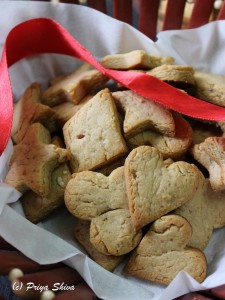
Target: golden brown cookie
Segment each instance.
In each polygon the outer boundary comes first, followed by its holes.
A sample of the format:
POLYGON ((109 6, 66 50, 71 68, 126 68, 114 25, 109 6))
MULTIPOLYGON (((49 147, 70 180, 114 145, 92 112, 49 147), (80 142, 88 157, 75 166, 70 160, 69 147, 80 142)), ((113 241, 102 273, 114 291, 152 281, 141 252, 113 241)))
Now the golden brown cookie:
POLYGON ((200 98, 200 99, 208 101, 208 102, 222 106, 225 106, 225 76, 197 70, 195 70, 194 77, 195 77, 196 87, 196 97, 200 98))
POLYGON ((199 181, 198 189, 192 199, 174 211, 174 214, 177 214, 185 218, 190 224, 192 228, 192 235, 188 244, 191 247, 197 248, 201 250, 205 249, 212 235, 214 229, 219 228, 225 226, 225 192, 216 192, 212 190, 209 180, 204 178, 203 174, 199 181))
POLYGON ((78 104, 85 96, 89 94, 91 90, 104 84, 109 80, 107 77, 97 70, 90 70, 81 72, 78 70, 70 74, 65 77, 60 81, 51 86, 43 92, 42 98, 42 102, 47 105, 52 106, 57 105, 66 101, 70 101, 74 103, 74 104, 78 104))
POLYGON ((18 145, 14 146, 14 151, 10 163, 10 168, 8 174, 6 175, 5 182, 12 186, 22 193, 24 193, 30 189, 39 195, 45 197, 49 195, 51 184, 51 173, 64 162, 68 159, 67 154, 68 156, 67 150, 60 148, 55 145, 51 144, 51 139, 49 131, 44 126, 39 123, 34 123, 29 127, 23 140, 18 145))
POLYGON ((163 65, 158 67, 157 67, 147 72, 146 73, 159 79, 170 84, 179 88, 184 88, 193 87, 195 84, 194 74, 194 70, 193 67, 189 66, 175 65, 163 65))
POLYGON ((128 150, 124 139, 121 130, 117 112, 113 99, 109 90, 105 89, 98 93, 91 99, 68 121, 66 123, 63 128, 63 132, 66 146, 70 154, 70 163, 73 172, 78 172, 86 170, 95 170, 107 165, 112 162, 124 156, 128 150))
POLYGON ((110 210, 121 208, 128 208, 126 192, 125 188, 124 167, 120 167, 116 169, 107 177, 100 173, 90 171, 86 171, 74 173, 71 179, 68 183, 65 190, 65 197, 64 195, 65 204, 69 212, 78 218, 85 220, 90 220, 95 217, 100 215, 110 210))
POLYGON ((148 146, 141 146, 131 151, 127 157, 125 163, 125 178, 126 186, 129 208, 134 228, 137 230, 150 223, 169 212, 180 206, 191 199, 196 191, 197 190, 200 173, 197 167, 181 160, 172 164, 164 163, 162 155, 156 148, 148 146))
POLYGON ((175 137, 175 125, 172 113, 166 108, 160 104, 145 98, 141 96, 130 90, 115 92, 112 94, 119 112, 120 110, 125 116, 123 127, 124 135, 129 138, 142 131, 148 129, 152 129, 163 134, 171 137, 175 137))
POLYGON ((87 95, 89 96, 84 97, 79 104, 75 104, 71 102, 65 102, 56 106, 52 107, 52 109, 55 113, 58 119, 59 124, 63 127, 63 126, 70 118, 74 116, 77 111, 82 107, 94 96, 91 95, 87 95))
POLYGON ((128 53, 109 55, 106 56, 102 58, 101 63, 105 68, 124 70, 137 69, 150 69, 154 68, 163 64, 171 64, 174 62, 174 58, 170 57, 165 57, 153 56, 146 52, 142 50, 135 50, 128 53))
POLYGON ((186 272, 199 282, 201 282, 206 278, 207 263, 203 252, 194 248, 186 247, 191 237, 192 232, 190 224, 182 217, 174 215, 166 215, 155 221, 136 249, 132 254, 124 269, 125 272, 131 275, 162 284, 167 285, 174 279, 179 272, 184 271, 186 272))
POLYGON ((106 255, 111 255, 120 256, 130 252, 138 245, 142 237, 142 234, 141 230, 134 232, 129 212, 127 209, 116 209, 107 212, 91 220, 90 231, 90 241, 98 251, 106 255))
POLYGON ((189 123, 185 119, 178 115, 174 114, 175 130, 176 133, 174 137, 169 137, 151 130, 146 130, 136 135, 131 138, 126 140, 128 146, 131 150, 135 148, 140 146, 147 145, 152 146, 158 149, 162 154, 164 158, 168 158, 177 159, 181 157, 187 152, 192 143, 192 129, 189 123))
POLYGON ((71 174, 69 169, 66 163, 64 163, 53 171, 51 175, 51 180, 50 191, 47 197, 42 197, 36 194, 32 191, 26 192, 20 199, 22 203, 24 212, 27 219, 33 223, 37 223, 48 217, 53 211, 64 204, 64 192, 66 185, 70 178, 71 174))
POLYGON ((11 135, 14 143, 18 144, 22 140, 25 135, 27 130, 32 123, 39 122, 43 124, 46 128, 52 132, 58 129, 59 125, 57 116, 53 110, 49 107, 45 105, 41 104, 41 87, 39 83, 32 83, 25 91, 21 98, 14 106, 14 111, 12 127, 11 135))
POLYGON ((194 158, 208 170, 210 183, 214 191, 220 191, 225 190, 225 137, 210 137, 205 139, 205 141, 199 144, 194 145, 191 151, 194 158))
POLYGON ((90 241, 90 222, 77 219, 75 225, 74 234, 75 238, 83 247, 92 259, 97 263, 107 270, 112 272, 116 267, 124 258, 124 255, 120 256, 106 255, 99 252, 93 245, 90 241))

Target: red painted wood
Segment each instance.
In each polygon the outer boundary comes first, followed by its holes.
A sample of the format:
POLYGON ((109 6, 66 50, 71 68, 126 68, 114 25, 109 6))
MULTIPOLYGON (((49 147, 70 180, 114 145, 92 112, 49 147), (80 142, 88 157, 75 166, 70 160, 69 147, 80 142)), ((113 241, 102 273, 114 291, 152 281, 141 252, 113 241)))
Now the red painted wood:
POLYGON ((210 18, 210 16, 213 10, 214 0, 203 0, 205 1, 199 0, 195 0, 195 1, 192 13, 188 24, 188 28, 195 28, 203 25, 208 23, 210 18))
POLYGON ((132 24, 132 0, 114 0, 113 3, 113 17, 121 21, 125 22, 129 24, 132 24))
POLYGON ((159 9, 160 0, 150 0, 152 1, 146 0, 140 0, 139 12, 138 29, 142 32, 149 37, 154 40, 156 36, 157 30, 158 13, 159 9))
POLYGON ((168 0, 165 14, 164 19, 162 30, 180 29, 182 26, 183 17, 186 0, 178 0, 180 1, 174 0, 168 0))

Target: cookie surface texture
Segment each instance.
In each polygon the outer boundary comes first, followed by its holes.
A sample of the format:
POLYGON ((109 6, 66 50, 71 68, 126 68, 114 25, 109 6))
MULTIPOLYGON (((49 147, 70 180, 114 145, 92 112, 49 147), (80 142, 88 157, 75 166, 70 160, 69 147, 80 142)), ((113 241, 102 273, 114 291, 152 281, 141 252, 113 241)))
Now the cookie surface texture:
POLYGON ((184 218, 173 215, 167 215, 155 221, 134 252, 123 270, 129 274, 135 276, 165 285, 169 284, 181 270, 186 272, 199 282, 202 282, 206 276, 207 264, 205 256, 200 250, 192 248, 186 246, 191 236, 191 226, 184 218))
POLYGON ((71 167, 73 172, 78 172, 86 170, 95 170, 106 165, 119 158, 124 156, 128 150, 124 139, 121 132, 117 111, 110 92, 107 88, 98 93, 86 104, 64 125, 63 130, 66 146, 70 153, 70 159, 71 167))
POLYGON ((27 219, 33 223, 37 223, 46 218, 57 208, 64 204, 64 192, 66 185, 70 179, 71 175, 70 171, 66 163, 63 163, 56 169, 52 172, 51 177, 51 183, 49 195, 45 197, 40 196, 31 191, 29 191, 22 196, 20 200, 21 200, 24 212, 27 219))
POLYGON ((107 177, 100 173, 95 172, 91 171, 86 171, 75 173, 71 179, 68 183, 65 190, 65 197, 64 195, 65 204, 70 213, 79 218, 85 220, 90 220, 95 217, 100 215, 110 210, 121 208, 128 208, 127 198, 125 184, 124 167, 120 167, 116 169, 107 177))
POLYGON ((192 141, 192 128, 186 120, 180 116, 176 115, 173 116, 175 123, 175 129, 176 133, 174 137, 169 137, 165 135, 156 132, 152 130, 145 130, 131 138, 127 140, 127 144, 130 149, 133 149, 139 146, 148 145, 157 148, 162 154, 164 158, 168 158, 177 159, 186 153, 191 145, 192 141))
POLYGON ((206 180, 203 175, 199 182, 198 190, 195 194, 192 199, 174 211, 174 214, 177 214, 185 218, 190 224, 192 228, 192 234, 191 238, 188 243, 189 246, 200 249, 200 250, 204 250, 208 244, 211 237, 214 229, 219 228, 225 226, 225 191, 217 192, 213 191, 210 184, 208 177, 206 180))
POLYGON ((78 104, 92 89, 97 87, 107 82, 109 79, 97 70, 82 71, 77 70, 72 73, 68 75, 61 80, 50 87, 46 90, 44 92, 42 96, 42 102, 47 105, 52 106, 57 105, 66 101, 70 101, 74 103, 74 104, 78 104))
POLYGON ((46 196, 50 193, 51 179, 51 174, 53 170, 60 166, 60 164, 64 162, 68 159, 67 150, 56 146, 56 145, 51 144, 51 139, 50 134, 46 128, 39 123, 34 123, 29 128, 23 140, 18 145, 14 146, 14 151, 11 158, 9 171, 5 178, 5 182, 11 185, 22 193, 31 190, 41 196, 46 196))
POLYGON ((130 152, 125 162, 125 178, 128 201, 129 208, 134 228, 137 230, 148 224, 185 203, 192 198, 197 189, 200 171, 193 165, 183 161, 168 164, 163 161, 162 155, 156 148, 148 146, 140 146, 130 152))
POLYGON ((117 209, 105 213, 100 216, 95 218, 91 220, 90 233, 90 241, 98 251, 106 255, 113 255, 118 256, 126 254, 133 250, 138 244, 142 238, 142 234, 141 230, 135 232, 133 228, 129 212, 127 209, 117 209))
POLYGON ((147 99, 139 95, 132 91, 128 90, 128 91, 115 92, 112 94, 118 109, 124 113, 125 117, 123 125, 123 129, 125 137, 130 137, 146 129, 152 129, 157 131, 168 136, 175 137, 175 125, 173 117, 171 112, 160 104, 153 101, 147 99))
POLYGON ((108 55, 102 58, 101 63, 105 68, 118 69, 122 70, 139 69, 150 69, 154 68, 163 64, 172 64, 175 60, 171 57, 163 57, 153 56, 142 50, 135 50, 127 53, 121 54, 108 55))
POLYGON ((209 174, 209 179, 213 190, 217 191, 221 191, 225 190, 225 137, 210 137, 205 139, 205 141, 199 144, 194 145, 194 147, 190 150, 196 160, 201 164, 208 170, 209 174))
POLYGON ((45 105, 41 104, 41 87, 39 83, 32 83, 25 91, 21 98, 14 106, 14 111, 12 127, 11 135, 14 142, 17 144, 23 139, 30 125, 36 122, 41 122, 50 132, 54 131, 58 129, 58 120, 57 116, 53 110, 49 107, 45 105))
POLYGON ((197 92, 196 95, 199 99, 205 100, 211 103, 219 105, 225 107, 225 76, 223 75, 214 74, 197 70, 196 70, 194 74, 196 85, 197 92))
POLYGON ((74 235, 75 238, 83 247, 93 260, 107 270, 112 272, 115 268, 124 258, 124 256, 120 256, 106 255, 99 252, 93 245, 90 241, 90 222, 77 219, 75 224, 74 235))

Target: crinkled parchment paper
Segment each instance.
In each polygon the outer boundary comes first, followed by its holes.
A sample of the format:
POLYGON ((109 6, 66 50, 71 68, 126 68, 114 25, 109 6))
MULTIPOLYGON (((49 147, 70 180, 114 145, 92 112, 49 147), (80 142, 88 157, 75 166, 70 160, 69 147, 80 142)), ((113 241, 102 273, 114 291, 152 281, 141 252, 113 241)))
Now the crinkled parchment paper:
MULTIPOLYGON (((133 278, 122 273, 122 266, 119 266, 113 274, 103 269, 81 252, 80 246, 75 243, 72 236, 74 218, 65 210, 55 213, 51 218, 37 225, 33 225, 25 219, 20 204, 16 202, 20 194, 1 182, 0 187, 0 235, 30 258, 42 264, 51 263, 62 261, 78 270, 98 296, 103 299, 121 300, 132 299, 140 300, 151 299, 169 300, 190 291, 214 287, 225 283, 225 229, 216 230, 205 252, 208 262, 208 276, 202 284, 198 283, 185 273, 180 273, 168 287, 133 278)), ((54 19, 67 28, 68 31, 98 59, 107 54, 126 52, 137 49, 143 49, 150 52, 154 55, 170 55, 175 57, 177 64, 191 65, 200 69, 217 73, 225 74, 225 64, 223 53, 225 46, 225 22, 221 21, 212 23, 195 30, 171 31, 160 33, 156 43, 128 25, 124 24, 96 11, 86 7, 66 4, 42 3, 27 1, 0 1, 0 53, 8 33, 15 25, 32 18, 49 17, 54 19)), ((41 82, 44 88, 49 79, 57 75, 71 71, 81 63, 72 58, 58 55, 40 55, 22 60, 10 68, 10 74, 14 97, 18 99, 26 87, 33 81, 41 82)), ((0 178, 3 180, 7 170, 7 164, 12 151, 12 144, 10 140, 7 148, 0 159, 0 178)))

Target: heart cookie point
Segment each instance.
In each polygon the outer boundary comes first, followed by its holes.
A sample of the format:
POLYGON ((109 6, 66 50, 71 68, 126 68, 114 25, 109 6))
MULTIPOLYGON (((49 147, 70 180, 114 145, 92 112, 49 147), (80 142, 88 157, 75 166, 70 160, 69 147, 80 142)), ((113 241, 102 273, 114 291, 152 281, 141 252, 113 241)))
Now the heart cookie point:
POLYGON ((170 283, 176 276, 179 272, 184 271, 186 272, 199 282, 202 282, 206 276, 207 263, 204 254, 199 249, 189 248, 186 246, 191 236, 191 225, 183 218, 176 215, 167 215, 155 221, 134 252, 123 270, 128 274, 166 285, 170 283))

